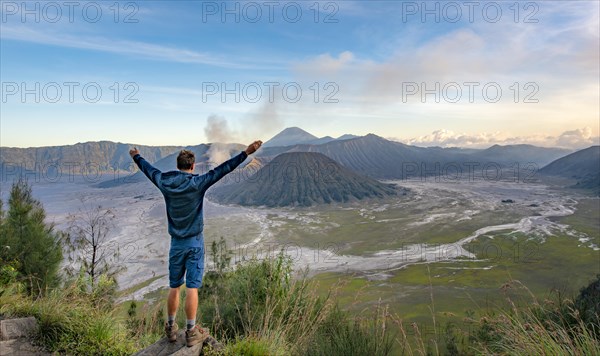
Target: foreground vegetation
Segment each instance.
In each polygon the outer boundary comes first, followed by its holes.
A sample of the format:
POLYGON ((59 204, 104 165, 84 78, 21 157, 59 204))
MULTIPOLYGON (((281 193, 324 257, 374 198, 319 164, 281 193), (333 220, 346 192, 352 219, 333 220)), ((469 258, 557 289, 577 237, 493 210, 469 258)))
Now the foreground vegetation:
MULTIPOLYGON (((202 323, 210 328, 213 335, 226 343, 224 354, 266 355, 297 354, 308 355, 355 354, 390 355, 394 339, 386 329, 387 317, 383 310, 377 310, 368 317, 355 319, 338 307, 333 298, 316 297, 310 282, 305 278, 293 279, 290 260, 281 255, 275 258, 260 261, 252 260, 231 270, 223 270, 206 275, 206 288, 202 289, 200 312, 202 323)), ((152 305, 147 304, 138 309, 136 302, 128 302, 127 317, 121 317, 122 307, 114 303, 115 290, 113 280, 100 278, 94 290, 89 290, 90 278, 81 275, 77 279, 67 282, 64 287, 49 291, 42 297, 29 296, 21 284, 10 277, 0 288, 0 314, 6 317, 34 315, 39 321, 40 329, 34 340, 48 350, 61 353, 88 355, 123 355, 130 354, 156 341, 161 337, 164 320, 163 303, 152 305)), ((178 314, 181 319, 184 314, 182 309, 178 314)))
MULTIPOLYGON (((334 289, 327 297, 317 297, 314 283, 301 276, 292 277, 291 263, 282 255, 263 260, 249 260, 232 269, 215 270, 207 274, 205 288, 201 289, 200 319, 203 324, 211 329, 211 333, 226 344, 223 355, 349 355, 502 354, 506 355, 551 354, 591 355, 600 353, 600 276, 574 299, 556 294, 553 298, 540 301, 533 296, 511 299, 509 291, 528 291, 517 281, 511 281, 504 286, 511 308, 489 310, 485 315, 468 317, 463 325, 443 324, 428 330, 414 324, 406 329, 401 316, 391 314, 385 306, 380 305, 355 315, 343 311, 337 303, 334 289)), ((5 317, 34 315, 39 321, 40 329, 34 340, 50 351, 80 355, 127 355, 147 346, 161 338, 164 320, 163 303, 140 305, 130 301, 120 305, 114 304, 115 286, 112 280, 102 277, 93 291, 89 290, 89 281, 82 275, 58 289, 49 290, 44 296, 31 297, 21 283, 9 278, 0 286, 0 314, 5 317), (128 312, 123 315, 124 306, 128 312)), ((183 318, 183 309, 177 314, 183 318)))

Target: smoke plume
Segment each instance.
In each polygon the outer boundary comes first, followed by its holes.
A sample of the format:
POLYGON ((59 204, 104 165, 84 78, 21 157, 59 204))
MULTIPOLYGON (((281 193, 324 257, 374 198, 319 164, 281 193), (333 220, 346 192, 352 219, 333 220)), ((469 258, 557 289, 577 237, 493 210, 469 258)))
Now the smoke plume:
POLYGON ((237 141, 238 137, 237 133, 231 129, 229 127, 227 120, 223 117, 215 115, 210 115, 207 119, 207 123, 204 129, 205 136, 211 145, 207 153, 210 163, 217 165, 225 161, 230 158, 230 152, 227 143, 232 143, 237 141))
POLYGON ((259 139, 266 141, 271 136, 280 131, 283 127, 283 122, 279 116, 276 102, 264 102, 256 111, 249 113, 247 120, 248 133, 254 136, 247 139, 251 142, 259 139), (268 137, 261 137, 265 135, 271 135, 268 137))
POLYGON ((213 114, 208 117, 204 131, 206 138, 211 145, 207 153, 210 162, 217 165, 225 161, 230 158, 230 149, 228 144, 235 143, 248 144, 256 140, 261 140, 265 141, 283 128, 283 123, 279 116, 276 104, 272 102, 265 102, 256 110, 249 113, 243 118, 244 131, 240 131, 230 128, 228 121, 225 117, 213 114))

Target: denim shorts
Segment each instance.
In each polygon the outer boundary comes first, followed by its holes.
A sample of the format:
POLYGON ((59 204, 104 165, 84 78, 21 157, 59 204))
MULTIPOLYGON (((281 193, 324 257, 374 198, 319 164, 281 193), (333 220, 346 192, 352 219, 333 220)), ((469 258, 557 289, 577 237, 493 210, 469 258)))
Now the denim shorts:
POLYGON ((184 284, 184 274, 185 276, 185 283, 187 288, 200 288, 202 285, 202 281, 204 270, 204 247, 186 247, 172 246, 169 253, 169 282, 171 288, 177 288, 184 284))

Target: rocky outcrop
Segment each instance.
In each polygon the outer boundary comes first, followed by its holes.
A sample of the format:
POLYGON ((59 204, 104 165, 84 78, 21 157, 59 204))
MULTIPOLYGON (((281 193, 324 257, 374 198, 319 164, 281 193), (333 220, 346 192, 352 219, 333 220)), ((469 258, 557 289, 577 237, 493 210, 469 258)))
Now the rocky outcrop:
POLYGON ((199 344, 188 348, 185 341, 185 332, 181 329, 178 333, 177 341, 172 343, 165 337, 161 339, 157 342, 133 355, 136 356, 194 356, 203 355, 205 349, 210 348, 217 351, 222 349, 223 345, 219 343, 215 338, 209 337, 203 344, 199 344))
POLYGON ((38 329, 37 320, 33 317, 26 317, 28 318, 23 318, 0 320, 0 355, 41 355, 43 356, 51 354, 36 346, 31 343, 31 337, 38 329))

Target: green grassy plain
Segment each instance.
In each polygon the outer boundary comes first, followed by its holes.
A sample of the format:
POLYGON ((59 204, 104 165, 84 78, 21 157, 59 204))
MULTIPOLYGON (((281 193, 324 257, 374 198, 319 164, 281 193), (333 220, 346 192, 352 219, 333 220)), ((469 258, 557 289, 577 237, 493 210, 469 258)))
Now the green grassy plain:
POLYGON ((313 276, 319 283, 321 293, 325 293, 331 286, 336 285, 341 304, 358 313, 380 302, 388 304, 393 312, 408 323, 431 324, 435 316, 437 324, 450 323, 465 323, 465 318, 486 313, 498 306, 505 306, 508 297, 530 299, 531 295, 518 295, 505 283, 516 279, 529 290, 535 298, 542 300, 553 291, 561 291, 562 295, 575 296, 580 288, 588 284, 600 271, 600 251, 592 249, 589 244, 600 245, 600 227, 597 218, 600 214, 599 199, 581 200, 574 215, 553 219, 560 224, 568 224, 575 233, 585 234, 591 240, 584 243, 565 232, 541 239, 520 233, 509 233, 502 231, 482 236, 464 246, 477 257, 411 265, 389 273, 393 275, 385 280, 369 280, 368 274, 324 273, 313 276))

